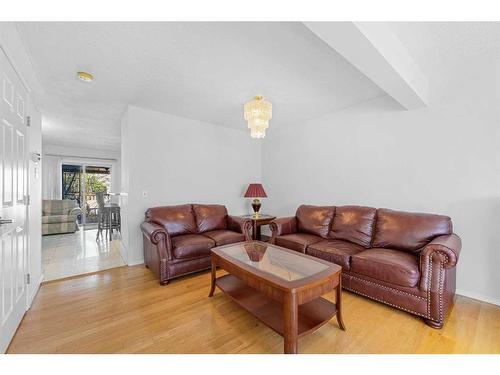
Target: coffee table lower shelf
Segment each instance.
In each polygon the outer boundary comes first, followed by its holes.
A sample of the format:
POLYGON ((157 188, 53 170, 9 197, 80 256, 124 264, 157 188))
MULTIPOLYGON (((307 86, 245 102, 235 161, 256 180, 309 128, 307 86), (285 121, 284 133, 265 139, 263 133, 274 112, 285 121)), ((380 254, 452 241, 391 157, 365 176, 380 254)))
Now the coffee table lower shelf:
MULTIPOLYGON (((253 288, 247 285, 230 273, 216 279, 216 285, 220 289, 234 301, 251 313, 269 327, 282 336, 284 336, 284 330, 283 307, 281 303, 270 298, 253 288)), ((329 321, 336 314, 337 309, 335 304, 321 297, 307 303, 298 306, 298 337, 301 337, 316 330, 329 321)))

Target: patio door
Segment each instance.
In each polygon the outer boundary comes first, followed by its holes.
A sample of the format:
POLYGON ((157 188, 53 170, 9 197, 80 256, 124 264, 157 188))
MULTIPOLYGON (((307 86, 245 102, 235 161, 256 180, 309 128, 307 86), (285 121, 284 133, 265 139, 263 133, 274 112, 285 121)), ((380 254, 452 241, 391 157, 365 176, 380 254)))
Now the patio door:
POLYGON ((26 275, 27 253, 27 182, 26 119, 27 91, 1 48, 0 51, 0 180, 0 353, 5 352, 26 310, 26 289, 27 279, 26 275))
POLYGON ((62 163, 62 199, 72 199, 77 201, 84 214, 80 223, 87 228, 93 228, 97 223, 97 215, 98 207, 96 197, 96 193, 101 192, 108 193, 111 189, 111 165, 100 165, 80 163, 62 163))

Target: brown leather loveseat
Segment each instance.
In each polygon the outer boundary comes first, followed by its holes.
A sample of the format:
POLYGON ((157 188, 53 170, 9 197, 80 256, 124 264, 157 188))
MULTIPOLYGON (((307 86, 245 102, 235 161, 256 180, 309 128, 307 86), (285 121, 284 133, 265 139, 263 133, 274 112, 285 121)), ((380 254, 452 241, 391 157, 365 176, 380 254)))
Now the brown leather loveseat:
POLYGON ((442 328, 445 318, 453 302, 455 291, 456 266, 461 248, 461 239, 452 230, 452 223, 450 217, 438 215, 405 212, 357 206, 313 206, 303 205, 298 208, 295 216, 277 219, 270 224, 272 232, 271 243, 308 254, 335 263, 342 267, 342 286, 346 289, 421 317, 432 328, 442 328))
POLYGON ((251 220, 228 215, 226 207, 222 205, 184 204, 186 205, 156 207, 148 209, 145 215, 145 221, 140 225, 143 236, 144 255, 145 265, 159 278, 162 285, 166 285, 173 278, 210 268, 210 251, 212 247, 233 243, 251 240, 248 233, 252 226, 251 220))

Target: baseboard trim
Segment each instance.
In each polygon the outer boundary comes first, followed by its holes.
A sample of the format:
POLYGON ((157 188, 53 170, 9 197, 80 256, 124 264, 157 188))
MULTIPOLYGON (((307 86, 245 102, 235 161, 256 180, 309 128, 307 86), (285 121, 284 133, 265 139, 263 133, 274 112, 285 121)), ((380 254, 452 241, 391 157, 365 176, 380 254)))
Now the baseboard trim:
POLYGON ((457 289, 456 294, 466 297, 474 299, 491 304, 498 306, 500 306, 500 300, 479 294, 466 291, 462 290, 458 290, 457 289))
POLYGON ((44 277, 43 273, 42 273, 39 278, 38 283, 32 292, 28 299, 28 304, 26 310, 30 309, 33 302, 41 286, 44 279, 44 277))
POLYGON ((136 260, 128 262, 128 266, 133 266, 137 265, 144 264, 144 260, 143 259, 139 259, 137 260, 136 260))

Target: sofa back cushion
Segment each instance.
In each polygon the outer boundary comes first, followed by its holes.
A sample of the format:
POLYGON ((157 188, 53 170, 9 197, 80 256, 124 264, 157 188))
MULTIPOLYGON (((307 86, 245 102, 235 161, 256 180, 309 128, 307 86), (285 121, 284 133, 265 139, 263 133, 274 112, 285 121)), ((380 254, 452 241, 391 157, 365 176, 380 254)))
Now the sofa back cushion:
POLYGON ((42 200, 42 214, 46 216, 55 215, 67 215, 73 208, 77 208, 78 204, 76 200, 64 199, 57 200, 42 200))
POLYGON ((362 246, 366 248, 370 247, 375 222, 376 210, 375 208, 359 206, 336 206, 330 237, 336 239, 348 241, 362 246))
POLYGON ((422 247, 426 245, 434 238, 441 235, 447 235, 452 233, 452 223, 450 218, 446 216, 420 213, 413 213, 397 211, 386 209, 378 209, 375 236, 372 245, 375 248, 390 248, 402 250, 414 253, 418 253, 422 247))
POLYGON ((151 208, 146 211, 146 221, 156 223, 163 226, 170 235, 173 236, 188 234, 197 233, 197 228, 191 204, 185 204, 187 205, 166 206, 151 208))
POLYGON ((196 221, 198 232, 201 233, 214 230, 223 230, 227 229, 227 208, 223 205, 208 205, 194 204, 193 209, 196 221))
POLYGON ((307 233, 327 238, 329 233, 332 219, 333 219, 335 208, 334 206, 323 206, 301 205, 297 210, 296 214, 297 224, 297 231, 300 232, 307 233))

